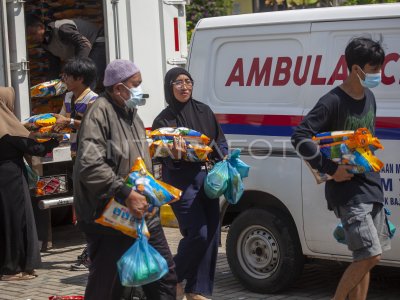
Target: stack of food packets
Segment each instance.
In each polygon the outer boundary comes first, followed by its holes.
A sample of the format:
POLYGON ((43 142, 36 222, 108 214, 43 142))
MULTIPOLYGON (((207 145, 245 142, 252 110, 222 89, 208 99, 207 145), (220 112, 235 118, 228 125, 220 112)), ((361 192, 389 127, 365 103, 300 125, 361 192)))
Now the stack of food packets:
POLYGON ((34 133, 37 138, 45 140, 51 138, 57 138, 62 137, 66 133, 70 133, 71 129, 68 127, 66 127, 59 132, 53 132, 53 128, 56 123, 56 118, 51 113, 42 114, 34 115, 26 119, 23 124, 28 130, 34 133))
POLYGON ((61 95, 67 91, 67 89, 66 84, 59 79, 54 79, 56 80, 52 80, 38 84, 30 88, 30 93, 32 98, 37 98, 52 97, 56 96, 61 95))
MULTIPOLYGON (((374 137, 367 128, 360 128, 354 131, 338 131, 319 133, 313 139, 319 146, 321 154, 326 157, 339 164, 350 165, 354 167, 348 172, 355 174, 360 174, 370 172, 379 172, 383 166, 383 163, 373 154, 376 149, 384 149, 378 138, 374 137)), ((332 178, 329 175, 321 173, 314 169, 307 163, 316 179, 318 184, 332 178)))
POLYGON ((160 157, 166 157, 171 156, 171 150, 174 144, 174 138, 182 137, 186 144, 186 151, 183 155, 182 159, 186 161, 195 162, 208 161, 208 154, 213 150, 207 145, 210 143, 210 139, 205 135, 197 131, 183 127, 174 128, 170 127, 163 127, 150 132, 150 138, 153 140, 150 144, 150 153, 153 158, 160 157))
MULTIPOLYGON (((142 158, 140 156, 135 162, 130 171, 130 173, 125 180, 125 183, 134 190, 144 195, 149 203, 149 210, 152 211, 154 207, 159 207, 165 204, 171 203, 179 200, 182 192, 170 185, 155 179, 148 171, 142 158)), ((112 198, 108 203, 101 217, 95 220, 95 222, 108 227, 111 227, 122 232, 127 235, 137 238, 137 223, 127 207, 112 198)), ((147 236, 150 236, 146 227, 143 231, 147 236)))

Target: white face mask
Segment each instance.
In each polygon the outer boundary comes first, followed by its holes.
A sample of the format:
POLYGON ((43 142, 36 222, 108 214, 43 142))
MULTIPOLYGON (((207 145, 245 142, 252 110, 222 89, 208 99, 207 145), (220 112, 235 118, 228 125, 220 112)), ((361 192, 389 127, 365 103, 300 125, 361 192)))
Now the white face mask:
POLYGON ((129 97, 126 101, 124 98, 125 104, 125 106, 131 109, 134 109, 138 107, 136 106, 142 106, 146 104, 146 99, 143 98, 143 92, 141 86, 129 88, 123 84, 123 86, 129 90, 130 94, 130 99, 129 97))

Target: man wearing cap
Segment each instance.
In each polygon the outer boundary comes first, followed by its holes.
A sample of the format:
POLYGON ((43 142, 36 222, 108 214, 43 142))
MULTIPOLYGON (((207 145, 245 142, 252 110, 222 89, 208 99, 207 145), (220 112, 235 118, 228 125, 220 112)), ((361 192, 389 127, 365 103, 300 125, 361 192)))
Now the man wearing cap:
MULTIPOLYGON (((78 148, 74 171, 74 198, 78 224, 85 233, 87 238, 90 261, 89 274, 85 295, 85 300, 107 300, 120 299, 123 291, 118 274, 116 263, 134 242, 134 239, 112 228, 103 226, 94 222, 101 214, 108 201, 113 197, 118 201, 127 206, 134 217, 140 219, 147 212, 148 206, 145 197, 124 184, 124 179, 128 174, 135 160, 140 156, 145 161, 147 168, 151 171, 151 161, 149 156, 143 123, 137 114, 137 107, 144 104, 143 95, 140 86, 142 80, 140 71, 134 63, 126 60, 115 60, 108 65, 106 69, 103 83, 106 88, 106 92, 98 98, 88 110, 83 118, 78 136, 78 148)), ((158 215, 145 219, 151 235, 149 242, 168 262, 169 272, 160 280, 142 287, 148 299, 175 300, 176 294, 176 278, 173 260, 158 215)))

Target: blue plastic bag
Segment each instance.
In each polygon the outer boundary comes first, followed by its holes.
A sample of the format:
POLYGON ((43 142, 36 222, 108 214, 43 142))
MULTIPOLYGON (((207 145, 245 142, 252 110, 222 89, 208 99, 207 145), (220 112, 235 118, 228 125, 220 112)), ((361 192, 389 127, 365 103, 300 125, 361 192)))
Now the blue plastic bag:
POLYGON ((207 175, 205 179, 204 185, 204 189, 206 194, 208 198, 213 199, 219 198, 223 194, 227 188, 228 184, 228 176, 229 178, 228 169, 228 163, 225 159, 215 164, 213 168, 207 175))
POLYGON ((241 151, 239 150, 241 149, 234 149, 231 153, 228 158, 228 160, 233 167, 238 171, 242 179, 246 177, 248 177, 250 166, 249 166, 240 159, 239 159, 241 151))
POLYGON ((39 182, 39 177, 25 161, 24 162, 25 166, 28 177, 28 185, 29 189, 37 188, 36 187, 38 180, 39 182))
POLYGON ((163 277, 168 271, 168 266, 167 262, 148 242, 147 237, 143 234, 142 229, 144 225, 144 217, 138 225, 138 238, 135 242, 124 254, 117 263, 118 270, 121 283, 123 286, 132 287, 141 286, 156 281, 163 277))
POLYGON ((227 187, 224 193, 224 195, 227 201, 232 204, 237 204, 241 197, 244 191, 244 186, 242 181, 241 176, 235 167, 233 167, 229 162, 228 164, 228 179, 227 183, 228 183, 227 187))

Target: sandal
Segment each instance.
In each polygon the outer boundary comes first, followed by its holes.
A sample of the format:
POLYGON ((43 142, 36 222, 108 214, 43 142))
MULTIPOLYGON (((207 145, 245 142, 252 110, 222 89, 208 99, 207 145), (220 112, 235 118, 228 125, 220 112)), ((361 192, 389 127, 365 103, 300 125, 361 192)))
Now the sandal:
POLYGON ((21 272, 16 274, 10 275, 2 275, 0 279, 2 281, 13 281, 28 280, 36 278, 36 276, 23 272, 21 272))

